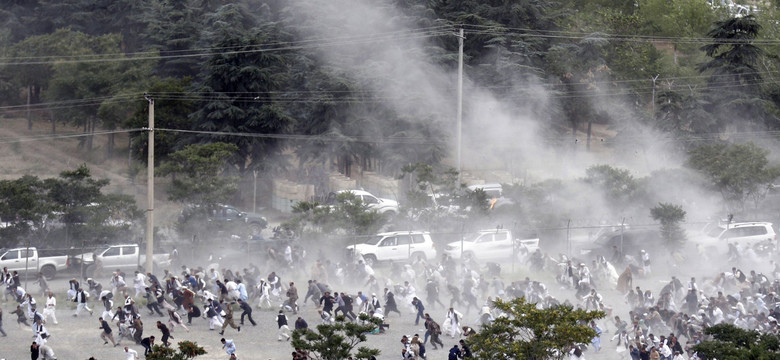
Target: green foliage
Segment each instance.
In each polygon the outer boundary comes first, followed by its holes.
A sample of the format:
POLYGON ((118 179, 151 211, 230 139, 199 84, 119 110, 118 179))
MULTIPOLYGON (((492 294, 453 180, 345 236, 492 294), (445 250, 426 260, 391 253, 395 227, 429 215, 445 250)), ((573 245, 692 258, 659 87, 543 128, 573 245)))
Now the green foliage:
POLYGON ((629 170, 612 167, 608 165, 595 165, 590 167, 586 171, 586 176, 583 180, 587 184, 602 192, 611 205, 615 209, 625 209, 635 200, 640 196, 643 190, 638 182, 633 176, 629 170))
POLYGON ((664 239, 668 245, 679 245, 685 241, 686 236, 684 231, 680 225, 685 219, 686 213, 681 206, 668 203, 659 203, 657 206, 650 209, 651 217, 662 224, 660 230, 662 239, 664 239))
POLYGON ((780 338, 778 335, 769 333, 762 333, 752 330, 744 330, 730 324, 719 324, 704 329, 705 334, 713 337, 714 339, 710 341, 705 341, 694 346, 693 350, 697 352, 701 356, 708 358, 715 358, 729 360, 733 359, 748 360, 776 360, 780 359, 780 338))
MULTIPOLYGON (((52 237, 51 233, 60 230, 56 227, 58 223, 67 229, 70 237, 66 240, 74 239, 91 244, 130 235, 132 222, 142 216, 131 195, 105 194, 101 190, 109 184, 109 180, 92 178, 89 168, 82 164, 75 170, 62 172, 58 178, 49 178, 41 180, 33 176, 24 176, 15 180, 0 180, 0 217, 11 224, 0 231, 3 242, 0 246, 13 246, 21 238, 31 236, 34 245, 45 246, 52 237)), ((67 243, 54 246, 68 246, 67 243)))
MULTIPOLYGON (((219 51, 214 53, 205 66, 206 76, 200 89, 201 99, 198 104, 198 109, 193 115, 198 130, 239 133, 280 134, 289 132, 294 121, 275 101, 275 93, 281 89, 286 79, 285 65, 282 56, 277 53, 252 51, 264 43, 273 41, 274 32, 270 30, 255 35, 243 37, 231 36, 217 44, 219 51)), ((266 171, 276 170, 282 163, 270 161, 276 155, 280 155, 283 148, 280 141, 276 138, 221 135, 204 137, 205 141, 218 141, 232 144, 237 147, 236 156, 229 161, 242 173, 248 169, 256 169, 266 171)))
POLYGON ((184 360, 193 359, 200 355, 204 355, 207 353, 204 348, 197 345, 197 343, 189 341, 178 342, 178 351, 172 348, 154 344, 152 353, 145 358, 149 360, 184 360))
POLYGON ((156 176, 163 176, 172 175, 173 179, 168 190, 169 200, 211 209, 216 204, 228 202, 237 190, 237 178, 229 175, 229 168, 228 161, 233 158, 238 149, 236 145, 216 142, 202 145, 190 145, 171 154, 166 162, 160 166, 156 176))
POLYGON ((372 356, 378 356, 381 351, 363 346, 359 347, 356 352, 353 352, 358 345, 367 340, 367 334, 377 330, 382 321, 364 314, 360 314, 359 319, 366 323, 362 325, 356 322, 346 322, 343 316, 339 316, 333 324, 321 324, 316 327, 316 331, 298 329, 293 332, 291 343, 292 348, 307 351, 311 358, 321 360, 342 360, 351 356, 357 359, 367 359, 372 356))
MULTIPOLYGON (((192 82, 190 78, 166 78, 154 80, 146 92, 155 99, 154 105, 155 117, 155 128, 183 130, 191 129, 191 121, 188 116, 195 110, 194 101, 186 97, 182 98, 165 96, 174 93, 186 93, 189 89, 192 82)), ((159 164, 166 161, 170 155, 178 149, 186 137, 180 133, 167 131, 155 131, 155 162, 159 164)), ((148 160, 148 131, 130 133, 132 141, 131 150, 134 157, 145 164, 148 160)), ((122 125, 127 128, 142 128, 148 126, 148 101, 139 101, 132 116, 122 125)))
POLYGON ((687 166, 702 173, 708 180, 710 185, 716 190, 720 192, 724 200, 735 209, 744 210, 746 201, 752 200, 756 206, 764 199, 769 188, 773 182, 780 174, 780 166, 771 166, 767 157, 769 151, 758 146, 751 142, 742 144, 717 143, 698 147, 689 152, 687 166))
POLYGON ((322 204, 316 201, 301 201, 292 206, 293 218, 284 225, 297 230, 298 234, 306 231, 326 234, 339 233, 351 235, 361 235, 374 234, 387 222, 387 218, 383 216, 363 203, 361 199, 350 192, 344 192, 336 194, 329 204, 322 204))
POLYGON ((527 303, 525 298, 516 298, 510 301, 496 300, 495 307, 508 315, 497 317, 493 323, 483 326, 477 334, 469 337, 467 341, 474 353, 474 357, 481 360, 509 358, 516 359, 562 359, 566 356, 568 348, 576 343, 589 343, 592 338, 596 336, 596 332, 586 324, 593 320, 603 318, 606 314, 600 311, 587 311, 562 305, 546 309, 538 309, 534 303, 527 303))

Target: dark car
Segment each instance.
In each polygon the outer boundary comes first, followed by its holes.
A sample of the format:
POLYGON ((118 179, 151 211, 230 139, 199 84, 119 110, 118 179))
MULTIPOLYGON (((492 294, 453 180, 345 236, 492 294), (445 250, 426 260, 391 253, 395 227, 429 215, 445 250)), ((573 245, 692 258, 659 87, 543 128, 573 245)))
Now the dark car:
POLYGON ((229 235, 259 235, 261 231, 267 227, 268 223, 266 218, 258 214, 241 211, 234 207, 229 205, 219 204, 208 208, 197 206, 190 206, 182 210, 179 219, 179 225, 186 228, 187 224, 199 225, 205 223, 209 225, 207 231, 218 231, 227 233, 229 235))
POLYGON ((622 232, 611 232, 603 234, 596 239, 591 246, 582 249, 581 253, 590 257, 601 255, 608 259, 614 254, 614 246, 624 254, 636 257, 642 249, 652 253, 661 243, 660 235, 657 229, 652 230, 630 230, 622 232))

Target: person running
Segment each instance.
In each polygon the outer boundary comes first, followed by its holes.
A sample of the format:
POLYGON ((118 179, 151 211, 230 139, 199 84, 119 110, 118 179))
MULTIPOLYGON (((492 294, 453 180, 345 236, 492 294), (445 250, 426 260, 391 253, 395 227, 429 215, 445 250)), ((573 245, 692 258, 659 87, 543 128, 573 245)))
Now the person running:
POLYGON ((99 318, 100 327, 101 331, 100 338, 104 340, 104 346, 110 341, 115 347, 119 345, 114 339, 109 323, 104 318, 99 318))
POLYGON ((226 303, 223 310, 225 314, 221 330, 219 335, 224 335, 224 331, 228 325, 240 332, 241 327, 236 325, 233 318, 233 311, 231 303, 226 303))
POLYGON ((283 310, 279 310, 277 317, 278 333, 278 341, 290 340, 290 329, 289 329, 287 316, 284 314, 283 310))
POLYGON ((56 307, 57 301, 52 292, 49 292, 46 301, 45 307, 43 311, 44 320, 47 321, 51 317, 53 324, 57 325, 58 323, 56 316, 56 307))
POLYGON ((239 299, 238 302, 240 307, 243 311, 240 318, 240 325, 244 325, 244 317, 247 316, 250 323, 254 326, 256 326, 256 322, 253 320, 252 315, 252 308, 246 301, 239 299))
POLYGON ((125 359, 128 360, 135 360, 139 359, 139 357, 137 351, 130 349, 126 346, 124 347, 125 359))
POLYGON ((153 336, 149 336, 151 337, 143 338, 140 343, 144 348, 144 356, 147 357, 150 353, 151 355, 152 351, 154 344, 155 337, 153 336))
POLYGON ((157 321, 157 328, 161 331, 162 335, 161 341, 164 346, 169 347, 170 347, 170 343, 168 341, 169 338, 174 340, 174 337, 170 335, 170 331, 167 326, 160 321, 157 321))
POLYGON ((235 355, 236 349, 235 343, 232 339, 228 340, 222 337, 221 342, 223 344, 222 348, 225 349, 226 353, 231 356, 231 357, 235 355))

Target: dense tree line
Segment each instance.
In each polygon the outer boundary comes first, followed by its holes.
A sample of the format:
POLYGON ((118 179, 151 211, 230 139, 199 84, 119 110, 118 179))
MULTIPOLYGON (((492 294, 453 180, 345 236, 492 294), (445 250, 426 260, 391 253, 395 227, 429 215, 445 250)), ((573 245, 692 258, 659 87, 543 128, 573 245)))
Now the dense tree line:
MULTIPOLYGON (((324 13, 337 4, 312 0, 289 1, 269 0, 215 1, 204 0, 28 1, 2 0, 0 4, 0 52, 7 54, 0 62, 0 103, 10 106, 30 104, 32 121, 50 120, 53 133, 57 123, 77 124, 85 133, 144 126, 147 106, 141 95, 145 90, 156 99, 157 127, 201 132, 195 133, 157 131, 157 160, 163 161, 174 152, 194 143, 225 142, 238 147, 231 161, 233 175, 247 176, 255 169, 268 176, 285 170, 303 173, 335 164, 345 174, 355 166, 394 176, 411 163, 439 164, 451 146, 454 97, 454 72, 457 65, 457 28, 465 29, 464 51, 468 92, 484 91, 501 100, 506 112, 537 118, 548 142, 564 144, 579 132, 586 132, 588 148, 593 123, 607 124, 618 133, 615 144, 635 141, 636 123, 668 133, 684 151, 699 144, 685 139, 736 132, 779 129, 780 87, 772 80, 778 66, 775 9, 769 6, 758 15, 736 16, 697 0, 620 2, 608 0, 562 1, 545 0, 479 1, 387 0, 376 5, 387 20, 371 34, 344 34, 344 38, 327 38, 340 30, 310 11, 318 6, 324 13), (449 86, 435 95, 447 105, 419 104, 424 87, 408 89, 420 75, 395 66, 394 53, 414 60, 418 71, 443 74, 430 87, 449 86), (605 99, 622 101, 629 115, 617 113, 605 99), (283 155, 293 150, 297 163, 291 164, 283 155), (266 136, 230 136, 236 132, 266 136), (344 52, 327 50, 343 46, 344 52), (547 100, 540 101, 540 88, 547 100)), ((134 132, 132 146, 138 159, 146 161, 145 132, 134 132)), ((24 108, 14 107, 11 116, 25 116, 24 108)), ((81 140, 86 149, 93 147, 91 136, 81 140)), ((110 154, 115 144, 112 135, 105 147, 110 154)), ((466 116, 476 105, 467 103, 466 116)))

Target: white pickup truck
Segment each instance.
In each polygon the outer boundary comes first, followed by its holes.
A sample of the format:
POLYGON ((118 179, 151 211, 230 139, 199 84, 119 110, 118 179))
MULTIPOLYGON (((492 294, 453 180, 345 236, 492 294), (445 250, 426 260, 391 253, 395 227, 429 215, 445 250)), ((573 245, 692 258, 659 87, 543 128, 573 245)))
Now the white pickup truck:
MULTIPOLYGON (((111 271, 118 269, 125 271, 134 271, 145 266, 146 258, 145 251, 139 249, 138 244, 129 244, 125 245, 114 245, 102 248, 95 251, 90 259, 84 258, 85 277, 92 277, 97 267, 96 262, 100 264, 104 270, 111 271)), ((169 254, 154 254, 153 259, 154 267, 158 269, 161 267, 167 267, 172 263, 169 254)))
POLYGON ((450 242, 447 246, 445 252, 450 256, 457 259, 462 255, 467 258, 473 258, 481 260, 511 260, 513 255, 523 251, 532 252, 539 249, 539 238, 535 233, 517 234, 513 234, 512 231, 503 229, 493 229, 489 230, 483 230, 473 234, 467 234, 462 241, 458 241, 450 242))
POLYGON ((16 271, 21 275, 34 275, 40 272, 49 280, 54 278, 58 271, 62 271, 68 268, 68 254, 52 256, 55 251, 51 250, 41 250, 40 255, 36 247, 30 247, 28 248, 19 248, 4 250, 0 250, 0 268, 6 267, 10 271, 16 271))

